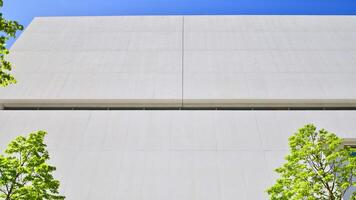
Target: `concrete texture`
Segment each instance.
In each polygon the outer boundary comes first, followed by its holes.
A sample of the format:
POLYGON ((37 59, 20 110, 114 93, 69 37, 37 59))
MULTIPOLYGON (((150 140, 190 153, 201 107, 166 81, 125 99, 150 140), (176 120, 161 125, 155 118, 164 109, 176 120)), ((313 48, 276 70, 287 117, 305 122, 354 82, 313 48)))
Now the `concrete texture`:
POLYGON ((223 100, 228 100, 232 103, 244 100, 264 100, 283 99, 291 101, 301 99, 307 100, 314 99, 322 100, 327 99, 355 99, 356 93, 353 87, 356 83, 356 73, 355 69, 356 55, 355 47, 356 41, 356 18, 352 16, 343 17, 329 16, 188 16, 184 18, 184 101, 185 105, 201 102, 220 104, 223 100))
POLYGON ((10 59, 16 67, 14 71, 19 84, 3 89, 0 94, 0 99, 5 100, 54 100, 72 99, 77 100, 88 100, 108 99, 138 102, 145 104, 153 100, 159 101, 172 106, 180 105, 182 72, 182 32, 182 17, 82 17, 55 18, 35 18, 11 49, 10 59))
MULTIPOLYGON (((33 107, 175 107, 274 106, 279 107, 300 106, 305 107, 356 106, 356 16, 183 16, 131 16, 127 17, 53 17, 36 18, 12 47, 9 59, 15 64, 14 73, 19 83, 0 90, 0 108, 28 106, 33 107)), ((61 181, 61 192, 70 200, 237 200, 256 200, 267 199, 265 191, 277 177, 273 170, 280 165, 288 151, 287 138, 306 123, 313 123, 317 126, 335 132, 341 137, 356 138, 356 111, 171 111, 57 111, 16 111, 0 110, 0 146, 2 151, 9 141, 19 135, 38 130, 47 130, 49 134, 46 139, 51 156, 51 162, 57 166, 55 177, 61 181)))
POLYGON ((57 166, 56 177, 62 182, 61 191, 69 200, 96 199, 169 200, 232 200, 237 198, 243 200, 254 200, 267 199, 265 189, 272 184, 277 175, 272 171, 283 162, 283 158, 287 153, 287 137, 308 122, 336 133, 342 137, 356 137, 355 127, 356 111, 1 111, 0 116, 0 146, 4 147, 9 141, 18 135, 38 130, 47 130, 49 134, 46 139, 51 156, 51 162, 57 166))
POLYGON ((12 53, 9 58, 16 65, 14 72, 20 84, 3 89, 0 94, 0 102, 9 104, 20 101, 29 101, 38 102, 55 101, 60 104, 67 99, 87 101, 111 100, 112 104, 130 106, 153 106, 152 101, 159 101, 170 107, 188 106, 236 106, 253 102, 262 102, 266 104, 293 104, 297 101, 307 104, 311 101, 319 106, 338 104, 356 105, 356 91, 353 87, 356 83, 356 16, 351 16, 139 16, 126 17, 50 17, 36 18, 12 47, 12 53))

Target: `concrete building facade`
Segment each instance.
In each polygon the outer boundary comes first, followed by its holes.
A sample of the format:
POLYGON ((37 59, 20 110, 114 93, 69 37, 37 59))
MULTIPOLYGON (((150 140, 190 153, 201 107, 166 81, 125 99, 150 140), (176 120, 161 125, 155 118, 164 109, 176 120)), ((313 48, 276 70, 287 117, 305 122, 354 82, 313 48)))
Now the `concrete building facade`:
POLYGON ((266 188, 274 183, 276 175, 272 170, 282 164, 284 156, 288 153, 287 138, 305 124, 311 123, 336 133, 341 137, 356 138, 356 17, 350 16, 122 16, 118 17, 48 17, 35 18, 11 49, 10 59, 15 66, 14 74, 18 80, 18 84, 0 89, 0 146, 4 147, 15 136, 37 130, 48 130, 47 142, 53 163, 57 166, 56 176, 61 182, 61 191, 69 199, 179 200, 222 200, 239 199, 254 200, 267 199, 266 188))

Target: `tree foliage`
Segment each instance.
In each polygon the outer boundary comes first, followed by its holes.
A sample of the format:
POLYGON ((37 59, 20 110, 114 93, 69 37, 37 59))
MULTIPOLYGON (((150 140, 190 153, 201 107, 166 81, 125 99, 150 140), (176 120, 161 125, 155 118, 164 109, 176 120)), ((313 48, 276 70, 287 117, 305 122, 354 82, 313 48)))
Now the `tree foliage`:
MULTIPOLYGON (((286 158, 287 162, 275 170, 280 174, 280 177, 273 186, 267 190, 271 200, 342 200, 347 190, 351 187, 356 185, 353 181, 356 171, 356 158, 352 156, 350 147, 342 147, 342 140, 334 134, 323 129, 317 131, 315 125, 309 124, 298 130, 294 135, 289 138, 290 153, 286 158)), ((356 199, 353 193, 351 199, 356 199)))
POLYGON ((45 162, 49 159, 49 154, 44 143, 44 138, 47 132, 41 131, 30 133, 28 137, 19 136, 8 145, 4 155, 0 155, 0 199, 11 200, 61 200, 65 198, 57 193, 60 185, 59 181, 54 179, 51 173, 57 169, 53 166, 49 165, 45 162))
MULTIPOLYGON (((6 42, 11 38, 15 38, 16 36, 16 32, 22 30, 23 30, 23 26, 18 23, 18 22, 10 20, 8 20, 4 18, 2 13, 0 13, 0 88, 2 85, 2 87, 6 86, 10 84, 16 83, 16 79, 10 74, 12 67, 11 63, 4 57, 8 54, 9 54, 9 51, 6 46, 6 42)), ((0 9, 3 5, 3 0, 0 0, 0 9)))

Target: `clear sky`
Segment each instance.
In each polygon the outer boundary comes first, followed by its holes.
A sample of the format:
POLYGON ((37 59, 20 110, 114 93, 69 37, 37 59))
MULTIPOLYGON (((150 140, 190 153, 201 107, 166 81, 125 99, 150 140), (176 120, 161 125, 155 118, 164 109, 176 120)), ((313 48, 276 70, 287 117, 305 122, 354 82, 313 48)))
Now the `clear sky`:
MULTIPOLYGON (((262 14, 285 15, 289 14, 296 15, 356 15, 356 0, 4 0, 4 6, 2 11, 6 18, 16 20, 26 26, 30 23, 34 16, 94 16, 119 15, 208 15, 225 14, 223 15, 242 14, 262 14)), ((13 40, 8 43, 12 44, 13 40)))

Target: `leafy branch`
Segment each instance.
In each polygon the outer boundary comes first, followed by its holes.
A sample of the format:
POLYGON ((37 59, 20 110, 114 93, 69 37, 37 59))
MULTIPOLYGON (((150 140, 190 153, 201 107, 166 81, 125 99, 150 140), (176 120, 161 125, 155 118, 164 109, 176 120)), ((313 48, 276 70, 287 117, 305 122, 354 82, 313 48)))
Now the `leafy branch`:
MULTIPOLYGON (((342 200, 349 189, 356 184, 353 179, 356 173, 356 157, 351 156, 351 148, 342 146, 342 139, 338 137, 334 134, 323 129, 317 131, 315 125, 309 124, 299 130, 289 138, 290 153, 286 158, 286 162, 280 167, 275 170, 281 177, 277 179, 275 184, 267 190, 271 200, 342 200)), ((356 194, 352 194, 350 199, 356 199, 356 194)))
POLYGON ((11 200, 29 200, 34 199, 61 200, 65 197, 60 195, 58 191, 60 184, 58 180, 55 180, 52 174, 56 169, 55 167, 47 164, 46 161, 50 159, 49 154, 43 141, 46 134, 44 131, 37 131, 29 134, 28 138, 21 136, 18 137, 10 143, 5 151, 5 155, 0 155, 0 199, 11 200))
MULTIPOLYGON (((9 73, 12 69, 12 64, 6 59, 6 55, 8 55, 9 51, 6 46, 6 42, 11 38, 15 38, 16 36, 17 31, 19 31, 23 30, 23 26, 18 23, 17 21, 9 20, 8 20, 4 18, 2 13, 0 13, 0 87, 4 87, 9 85, 10 84, 16 83, 16 79, 9 73)), ((3 7, 3 0, 0 0, 0 8, 3 7)))

